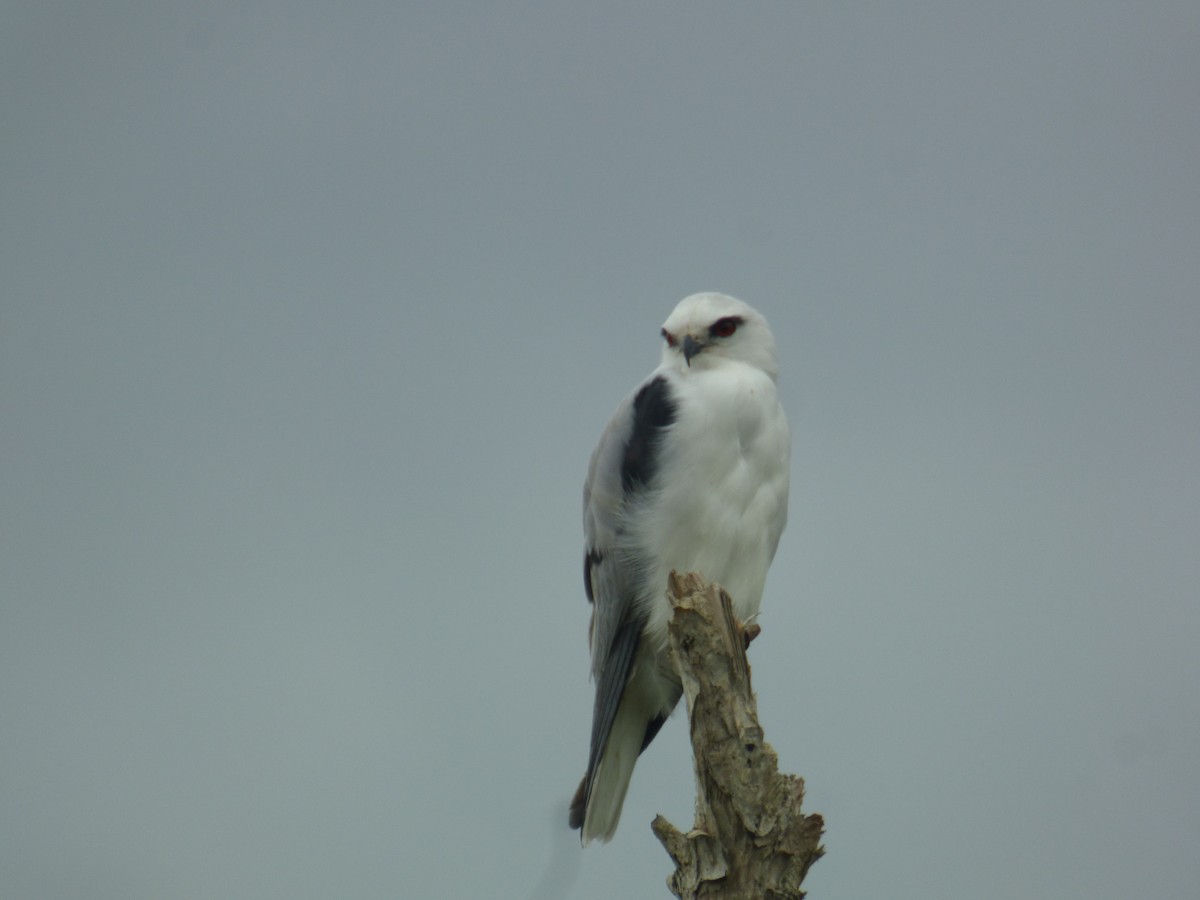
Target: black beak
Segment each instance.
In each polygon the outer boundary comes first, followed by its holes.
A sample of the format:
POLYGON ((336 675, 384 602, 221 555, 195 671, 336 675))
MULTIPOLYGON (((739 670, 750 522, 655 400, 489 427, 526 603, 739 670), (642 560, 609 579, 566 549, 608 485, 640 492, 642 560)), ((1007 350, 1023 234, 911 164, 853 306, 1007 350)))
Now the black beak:
POLYGON ((690 366, 691 359, 705 348, 706 344, 696 340, 689 335, 683 338, 682 345, 682 350, 686 363, 690 366))

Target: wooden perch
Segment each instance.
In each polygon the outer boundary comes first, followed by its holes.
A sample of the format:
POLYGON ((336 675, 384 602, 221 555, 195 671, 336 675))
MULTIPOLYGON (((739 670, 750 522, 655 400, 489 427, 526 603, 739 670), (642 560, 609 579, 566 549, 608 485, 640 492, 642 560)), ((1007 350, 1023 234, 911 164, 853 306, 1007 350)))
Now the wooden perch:
POLYGON ((822 855, 823 817, 801 812, 805 783, 797 776, 779 774, 776 754, 766 742, 758 720, 745 651, 747 634, 733 618, 729 595, 696 575, 671 573, 669 591, 675 612, 669 625, 670 655, 686 696, 697 783, 696 823, 686 835, 659 814, 651 827, 677 866, 667 885, 680 900, 723 898, 727 900, 793 900, 805 896, 800 886, 811 864, 822 855))

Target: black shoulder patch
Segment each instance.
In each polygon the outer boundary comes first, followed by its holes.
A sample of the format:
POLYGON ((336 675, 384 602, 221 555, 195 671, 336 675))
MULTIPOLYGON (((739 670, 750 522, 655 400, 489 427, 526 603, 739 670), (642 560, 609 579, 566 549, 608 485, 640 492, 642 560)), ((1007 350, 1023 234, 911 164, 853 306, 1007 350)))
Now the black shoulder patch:
POLYGON ((647 483, 653 478, 658 466, 658 445, 661 432, 675 421, 676 405, 665 377, 659 376, 646 384, 635 396, 633 406, 633 426, 625 448, 621 469, 622 487, 627 495, 647 483))

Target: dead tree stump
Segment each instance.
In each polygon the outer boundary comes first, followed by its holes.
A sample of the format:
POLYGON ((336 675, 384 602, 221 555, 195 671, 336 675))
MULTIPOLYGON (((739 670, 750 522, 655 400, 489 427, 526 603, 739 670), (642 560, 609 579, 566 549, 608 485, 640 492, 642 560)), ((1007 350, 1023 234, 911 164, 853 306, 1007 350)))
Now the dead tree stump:
POLYGON ((677 867, 667 884, 680 900, 719 898, 726 900, 793 900, 805 896, 800 886, 811 864, 822 855, 823 820, 819 814, 804 815, 801 808, 805 785, 799 776, 779 774, 777 755, 765 741, 758 720, 746 654, 747 633, 733 618, 729 594, 694 574, 671 574, 669 592, 675 610, 669 626, 671 657, 686 697, 697 784, 696 822, 686 835, 660 815, 651 826, 677 867))

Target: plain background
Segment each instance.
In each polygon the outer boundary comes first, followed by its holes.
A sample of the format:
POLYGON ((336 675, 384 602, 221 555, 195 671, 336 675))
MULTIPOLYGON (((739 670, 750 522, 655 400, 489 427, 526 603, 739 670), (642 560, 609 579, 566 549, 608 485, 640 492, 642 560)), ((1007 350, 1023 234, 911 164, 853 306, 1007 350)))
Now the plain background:
POLYGON ((586 757, 590 711, 579 494, 589 453, 614 406, 658 362, 658 326, 681 296, 710 288, 741 296, 769 316, 782 353, 781 387, 794 432, 791 519, 769 580, 752 661, 766 735, 827 820, 827 853, 805 882, 813 898, 1193 898, 1200 878, 1200 153, 1200 4, 1189 2, 837 3, 35 3, 0 6, 0 892, 6 898, 664 898, 669 861, 647 827, 655 812, 690 825, 693 790, 685 723, 677 715, 641 761, 615 842, 583 851, 563 823, 586 757))

